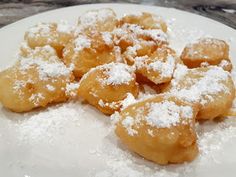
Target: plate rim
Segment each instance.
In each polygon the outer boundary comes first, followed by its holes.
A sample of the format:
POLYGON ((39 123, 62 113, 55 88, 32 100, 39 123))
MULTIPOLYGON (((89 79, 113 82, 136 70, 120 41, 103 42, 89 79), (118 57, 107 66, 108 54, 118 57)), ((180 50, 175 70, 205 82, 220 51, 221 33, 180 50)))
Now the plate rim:
MULTIPOLYGON (((216 23, 218 25, 222 25, 230 30, 232 30, 236 32, 236 29, 233 28, 227 25, 209 17, 208 17, 198 14, 180 9, 179 9, 172 7, 167 7, 155 5, 142 4, 126 3, 93 3, 89 4, 84 4, 76 5, 65 7, 60 7, 55 9, 47 10, 43 12, 39 12, 39 13, 28 16, 14 22, 6 25, 0 28, 0 32, 4 31, 11 27, 19 24, 20 23, 24 23, 24 21, 26 21, 32 18, 38 18, 38 17, 46 15, 48 13, 54 13, 58 11, 69 9, 80 8, 92 6, 97 6, 93 8, 105 8, 105 6, 110 6, 114 5, 123 6, 132 6, 143 7, 152 8, 157 7, 157 8, 176 11, 178 13, 185 13, 186 15, 189 14, 198 18, 202 18, 204 20, 208 20, 212 22, 212 23, 216 23), (102 7, 97 7, 100 6, 102 7)), ((113 7, 109 7, 107 8, 111 8, 113 7)))

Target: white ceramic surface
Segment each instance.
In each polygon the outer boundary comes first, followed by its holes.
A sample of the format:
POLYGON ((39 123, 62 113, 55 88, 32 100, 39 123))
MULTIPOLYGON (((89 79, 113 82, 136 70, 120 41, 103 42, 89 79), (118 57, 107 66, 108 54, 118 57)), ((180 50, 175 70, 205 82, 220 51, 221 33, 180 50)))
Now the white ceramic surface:
MULTIPOLYGON (((106 177, 110 176, 125 177, 153 176, 170 177, 208 177, 212 176, 217 177, 225 176, 230 177, 234 177, 236 173, 236 124, 234 119, 226 120, 225 123, 206 123, 198 128, 201 136, 206 138, 207 142, 201 142, 209 145, 193 163, 181 165, 173 165, 166 167, 156 165, 143 159, 127 150, 124 145, 121 145, 112 131, 109 118, 103 115, 89 105, 83 105, 79 103, 68 103, 64 105, 51 106, 49 109, 38 111, 23 115, 10 112, 0 106, 0 177, 85 177, 89 176, 106 177)), ((23 39, 24 33, 29 27, 39 22, 49 22, 54 21, 67 20, 72 23, 76 23, 77 17, 82 13, 88 10, 106 7, 113 8, 119 17, 124 14, 133 13, 144 11, 155 13, 164 17, 169 24, 169 33, 172 46, 179 52, 187 42, 199 37, 208 35, 226 40, 230 43, 231 57, 236 65, 236 31, 233 29, 215 21, 196 15, 174 9, 149 6, 132 5, 124 4, 93 4, 87 5, 70 7, 47 12, 24 19, 0 29, 0 68, 3 68, 12 63, 20 43, 23 39)))

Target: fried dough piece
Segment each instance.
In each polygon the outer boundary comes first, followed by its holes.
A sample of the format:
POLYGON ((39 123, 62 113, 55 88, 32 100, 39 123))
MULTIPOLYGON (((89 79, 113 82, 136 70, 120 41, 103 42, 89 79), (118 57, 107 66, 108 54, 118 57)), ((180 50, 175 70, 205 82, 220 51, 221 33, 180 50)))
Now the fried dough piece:
POLYGON ((108 8, 101 8, 103 9, 93 10, 87 11, 87 12, 79 17, 78 22, 78 27, 81 32, 88 34, 90 34, 94 32, 110 32, 114 30, 116 28, 118 20, 117 20, 115 12, 112 9, 108 8))
POLYGON ((163 165, 170 163, 182 163, 187 161, 191 161, 198 155, 198 149, 196 141, 197 137, 194 128, 195 118, 198 111, 198 107, 172 96, 164 95, 160 95, 153 97, 129 106, 121 111, 119 115, 114 117, 118 119, 116 126, 115 132, 123 143, 127 145, 129 149, 137 153, 143 157, 156 163, 163 165))
POLYGON ((65 22, 60 22, 62 23, 40 23, 31 28, 26 32, 24 37, 29 47, 33 49, 36 47, 42 47, 48 45, 49 45, 54 48, 57 52, 58 56, 61 57, 62 55, 62 51, 65 46, 73 37, 74 33, 74 29, 70 25, 65 22))
POLYGON ((84 99, 90 104, 94 106, 102 112, 106 114, 111 114, 115 111, 120 109, 121 105, 121 101, 125 99, 130 92, 135 98, 138 94, 138 86, 136 82, 134 71, 131 67, 121 63, 111 63, 109 64, 102 65, 92 69, 82 77, 79 84, 78 95, 84 99))
POLYGON ((222 115, 230 109, 235 95, 235 89, 234 84, 231 77, 229 73, 221 68, 216 66, 212 66, 201 68, 188 69, 183 65, 177 65, 174 75, 174 77, 169 86, 165 91, 168 91, 181 98, 190 102, 196 102, 200 103, 201 107, 196 119, 213 119, 217 117, 222 115))
POLYGON ((130 24, 124 23, 121 27, 114 30, 113 32, 115 45, 117 45, 121 48, 121 52, 123 55, 124 59, 127 64, 132 65, 134 62, 134 58, 138 56, 142 56, 149 55, 155 51, 156 49, 164 44, 167 44, 167 36, 162 30, 156 29, 144 29, 140 26, 135 24, 130 24))
POLYGON ((135 41, 134 45, 127 47, 122 56, 123 56, 124 62, 128 64, 129 65, 133 65, 136 57, 143 57, 152 55, 153 51, 154 53, 156 49, 157 49, 159 45, 152 41, 146 41, 142 39, 138 39, 140 40, 135 41))
POLYGON ((164 32, 166 33, 167 31, 167 26, 163 19, 159 16, 149 13, 145 12, 141 12, 143 13, 137 14, 126 15, 119 21, 120 25, 122 25, 126 23, 132 24, 136 24, 144 28, 145 29, 160 29, 164 32))
POLYGON ((112 35, 108 32, 103 32, 105 33, 96 33, 88 35, 82 34, 80 34, 73 40, 67 45, 63 52, 63 59, 64 63, 68 66, 69 65, 74 64, 74 71, 73 71, 76 78, 80 78, 87 72, 92 68, 97 67, 95 66, 102 65, 108 63, 115 62, 118 58, 116 49, 113 43, 112 39, 112 35))
POLYGON ((159 48, 149 57, 150 56, 137 57, 134 59, 137 70, 136 72, 146 78, 152 82, 156 84, 160 84, 164 83, 169 82, 172 78, 176 64, 178 60, 173 50, 165 46, 160 48, 159 48))
POLYGON ((56 51, 52 47, 48 46, 43 47, 37 47, 26 57, 21 57, 19 61, 17 61, 15 65, 1 72, 0 73, 0 101, 3 105, 5 107, 15 112, 26 112, 38 107, 44 107, 51 103, 63 102, 68 99, 65 93, 66 85, 72 81, 73 77, 71 69, 66 67, 63 63, 57 56, 56 51))
POLYGON ((230 72, 232 68, 232 64, 229 58, 229 47, 227 43, 225 41, 213 38, 202 38, 197 41, 197 42, 190 44, 187 45, 184 49, 180 57, 185 65, 186 65, 190 68, 194 68, 207 65, 217 65, 221 67, 225 70, 230 72))

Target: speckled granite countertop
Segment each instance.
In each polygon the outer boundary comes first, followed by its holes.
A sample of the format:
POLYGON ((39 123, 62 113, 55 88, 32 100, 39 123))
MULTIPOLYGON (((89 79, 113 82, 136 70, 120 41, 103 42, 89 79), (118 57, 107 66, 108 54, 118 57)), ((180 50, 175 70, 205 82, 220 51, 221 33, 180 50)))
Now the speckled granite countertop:
POLYGON ((58 8, 76 5, 82 4, 99 3, 112 3, 110 2, 119 3, 130 3, 152 5, 168 7, 173 7, 179 9, 184 10, 205 16, 216 20, 223 23, 236 29, 236 0, 210 0, 212 1, 206 0, 1 0, 0 5, 0 27, 7 25, 25 17, 27 17, 41 12, 58 8))

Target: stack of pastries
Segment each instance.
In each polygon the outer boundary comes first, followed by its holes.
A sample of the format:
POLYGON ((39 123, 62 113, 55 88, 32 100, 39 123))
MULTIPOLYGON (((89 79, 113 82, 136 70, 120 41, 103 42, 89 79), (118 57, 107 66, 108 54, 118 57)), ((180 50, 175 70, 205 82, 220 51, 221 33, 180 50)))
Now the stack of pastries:
POLYGON ((65 102, 70 99, 82 99, 93 106, 106 115, 110 115, 115 124, 115 132, 122 142, 126 144, 128 148, 147 159, 159 164, 180 163, 193 160, 198 154, 197 136, 195 130, 195 122, 201 120, 211 120, 224 115, 231 108, 235 95, 234 83, 231 77, 232 64, 229 55, 229 46, 225 41, 212 38, 202 38, 186 46, 180 56, 169 46, 167 29, 167 25, 162 18, 156 15, 144 12, 132 15, 126 15, 119 20, 112 9, 105 8, 89 11, 79 17, 77 24, 72 26, 64 21, 57 23, 40 23, 28 30, 25 34, 24 41, 21 45, 16 63, 7 69, 0 72, 0 101, 3 106, 15 112, 26 112, 39 107, 45 107, 52 103, 65 102), (147 88, 153 92, 147 95, 147 88))

